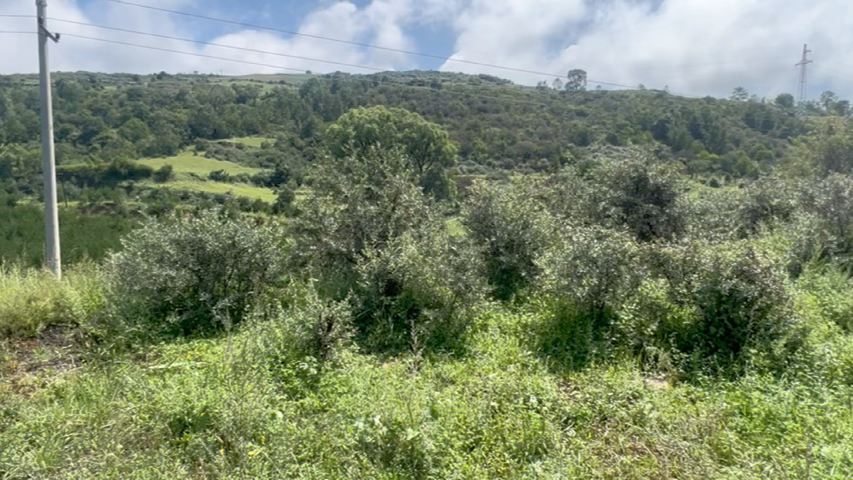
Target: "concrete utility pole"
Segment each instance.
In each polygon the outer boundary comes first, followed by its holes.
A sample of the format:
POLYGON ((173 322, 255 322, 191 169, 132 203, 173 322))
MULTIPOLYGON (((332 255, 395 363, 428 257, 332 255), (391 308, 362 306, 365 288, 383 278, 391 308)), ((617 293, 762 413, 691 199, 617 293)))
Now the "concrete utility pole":
POLYGON ((803 50, 802 60, 794 66, 800 67, 800 75, 798 93, 798 106, 801 107, 803 106, 807 96, 807 66, 814 62, 808 59, 808 54, 812 53, 805 44, 803 50))
POLYGON ((36 0, 39 44, 40 90, 41 104, 41 126, 42 156, 44 183, 45 254, 45 265, 56 275, 57 279, 61 279, 61 266, 56 182, 54 140, 50 73, 48 67, 47 43, 49 39, 55 42, 59 42, 59 35, 53 35, 47 30, 46 19, 47 0, 36 0))

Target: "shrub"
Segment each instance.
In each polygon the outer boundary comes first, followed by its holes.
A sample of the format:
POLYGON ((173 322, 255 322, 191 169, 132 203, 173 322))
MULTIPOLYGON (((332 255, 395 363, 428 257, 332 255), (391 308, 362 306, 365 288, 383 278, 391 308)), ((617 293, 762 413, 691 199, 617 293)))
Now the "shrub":
POLYGON ((739 373, 749 361, 756 360, 757 356, 774 354, 778 342, 783 341, 793 325, 793 315, 782 269, 748 246, 733 247, 729 245, 725 250, 718 248, 697 249, 693 248, 674 250, 667 273, 670 288, 670 297, 677 305, 694 310, 687 321, 679 325, 671 323, 660 331, 661 338, 672 338, 676 349, 689 357, 687 368, 719 372, 739 373))
POLYGON ((772 226, 777 222, 788 222, 796 210, 796 199, 788 185, 779 179, 771 177, 765 177, 754 182, 747 187, 738 207, 737 216, 737 223, 738 235, 743 238, 757 234, 762 226, 772 226))
POLYGON ((464 238, 451 237, 440 224, 429 228, 408 232, 392 240, 386 247, 369 252, 357 266, 358 282, 354 291, 357 304, 356 324, 365 335, 365 344, 371 348, 381 350, 396 350, 407 347, 416 351, 424 347, 435 349, 457 349, 462 346, 462 336, 469 323, 471 306, 482 296, 482 288, 473 266, 475 260, 473 250, 464 238))
POLYGON ((262 355, 265 360, 281 364, 287 364, 303 360, 309 357, 321 363, 333 362, 342 349, 348 346, 354 332, 350 299, 338 302, 327 301, 320 298, 312 285, 302 286, 293 284, 288 290, 288 295, 294 302, 286 308, 276 304, 272 320, 260 324, 256 337, 262 344, 262 355))
POLYGON ((609 192, 604 203, 605 210, 599 213, 604 218, 608 218, 617 225, 624 226, 639 241, 645 242, 658 239, 671 240, 681 235, 684 229, 683 216, 677 207, 680 188, 677 173, 671 167, 642 158, 638 159, 630 158, 605 166, 595 173, 594 182, 601 189, 609 192))
POLYGON ((116 313, 123 321, 146 331, 179 334, 214 331, 240 321, 268 286, 275 285, 283 274, 281 233, 273 226, 257 226, 245 219, 225 219, 215 212, 205 212, 196 217, 149 221, 123 240, 123 250, 110 256, 104 265, 110 301, 116 306, 116 313))
POLYGON ((452 238, 447 232, 444 220, 416 183, 407 159, 401 155, 373 150, 343 163, 333 159, 322 160, 315 169, 314 195, 303 206, 303 213, 292 223, 299 242, 294 261, 308 268, 307 274, 317 279, 317 288, 322 297, 340 301, 351 294, 359 336, 366 346, 378 350, 397 349, 414 342, 429 341, 433 346, 456 339, 464 323, 460 306, 480 293, 471 265, 470 249, 463 240, 452 238))
POLYGON ((172 164, 167 164, 154 171, 153 176, 154 181, 158 183, 165 183, 174 179, 174 170, 172 164))
POLYGON ((565 227, 559 241, 547 251, 538 262, 543 271, 540 287, 548 296, 546 307, 551 319, 540 327, 538 348, 539 352, 567 368, 573 369, 581 367, 594 358, 595 354, 605 350, 609 345, 618 311, 624 299, 636 286, 642 276, 637 259, 637 249, 632 239, 622 234, 598 227, 565 227))
POLYGON ((537 184, 525 189, 520 183, 507 186, 488 186, 484 183, 477 183, 472 186, 463 212, 464 222, 480 252, 486 277, 492 289, 492 295, 499 300, 509 300, 520 290, 531 284, 540 272, 536 260, 546 248, 550 219, 532 193, 537 189, 537 184))

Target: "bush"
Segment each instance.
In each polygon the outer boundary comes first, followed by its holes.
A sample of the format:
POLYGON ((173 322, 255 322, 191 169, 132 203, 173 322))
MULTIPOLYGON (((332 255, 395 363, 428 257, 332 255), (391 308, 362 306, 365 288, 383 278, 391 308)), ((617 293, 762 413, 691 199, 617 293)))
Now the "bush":
POLYGON ((335 361, 341 350, 349 345, 354 331, 350 299, 338 302, 326 301, 320 298, 312 285, 304 286, 292 285, 288 290, 289 296, 294 302, 285 308, 278 304, 271 320, 260 324, 256 337, 263 345, 261 355, 265 360, 284 365, 290 364, 310 358, 322 364, 335 361))
POLYGON ((538 346, 539 352, 566 368, 573 369, 581 367, 594 358, 596 353, 603 351, 609 346, 618 312, 624 300, 639 282, 642 275, 637 258, 637 249, 632 240, 625 235, 598 227, 566 227, 560 237, 560 241, 549 249, 538 262, 543 271, 539 287, 548 295, 545 307, 552 319, 540 327, 538 346))
POLYGON ((165 183, 174 179, 174 173, 172 164, 168 164, 163 166, 156 170, 153 174, 153 178, 155 182, 160 183, 165 183))
POLYGON ((123 239, 124 250, 113 254, 106 260, 105 271, 109 298, 121 320, 146 332, 177 334, 216 331, 240 321, 267 288, 277 283, 283 275, 281 233, 273 226, 257 226, 245 219, 225 219, 215 212, 206 212, 194 218, 173 218, 158 222, 150 221, 123 239))
POLYGON ((794 319, 782 269, 747 246, 735 248, 727 245, 727 249, 682 249, 674 253, 668 274, 670 286, 670 297, 676 305, 694 310, 687 321, 679 325, 672 322, 660 331, 660 338, 671 338, 678 352, 688 355, 689 361, 687 368, 718 372, 739 373, 751 361, 757 360, 761 355, 773 355, 778 345, 791 331, 794 319))
POLYGON ((600 212, 601 218, 608 218, 617 225, 624 226, 639 241, 647 242, 658 239, 671 240, 680 236, 684 229, 684 220, 682 214, 677 207, 680 188, 677 174, 671 167, 653 162, 647 159, 638 159, 630 158, 604 167, 594 174, 594 183, 603 191, 609 191, 604 203, 605 211, 600 212))
POLYGON ((342 162, 328 158, 316 165, 314 195, 304 204, 302 214, 292 223, 299 242, 295 257, 297 264, 307 267, 307 274, 317 279, 317 288, 322 297, 338 301, 351 295, 355 311, 355 322, 360 338, 366 346, 376 350, 394 350, 424 340, 434 346, 457 341, 464 322, 461 306, 481 293, 471 266, 470 246, 448 235, 444 219, 416 183, 407 159, 400 154, 372 151, 342 162))
POLYGON ((791 220, 796 208, 796 199, 790 187, 784 182, 778 179, 770 177, 765 177, 754 182, 747 187, 739 205, 737 215, 738 235, 743 238, 757 234, 762 226, 773 226, 778 222, 787 222, 791 220))
POLYGON ((357 264, 358 282, 354 293, 357 304, 356 324, 365 336, 365 344, 374 350, 397 350, 408 347, 416 351, 423 347, 434 349, 457 349, 462 346, 462 335, 467 327, 472 304, 481 298, 482 290, 474 267, 474 252, 464 239, 452 237, 442 228, 436 226, 426 229, 408 232, 393 240, 384 248, 370 252, 357 264))
POLYGON ((476 183, 471 188, 463 213, 464 221, 475 243, 479 247, 485 273, 494 297, 501 300, 508 300, 535 280, 539 272, 536 261, 547 245, 550 219, 532 193, 537 188, 536 184, 526 189, 520 183, 507 186, 488 186, 484 183, 476 183))

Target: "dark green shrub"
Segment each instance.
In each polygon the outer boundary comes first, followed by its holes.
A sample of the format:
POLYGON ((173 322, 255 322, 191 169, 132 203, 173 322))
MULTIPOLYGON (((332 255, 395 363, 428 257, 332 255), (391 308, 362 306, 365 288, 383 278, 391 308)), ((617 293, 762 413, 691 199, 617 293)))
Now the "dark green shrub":
POLYGON ((671 240, 680 236, 684 230, 684 219, 678 208, 678 200, 680 188, 677 172, 671 167, 643 158, 630 158, 618 162, 606 165, 594 174, 594 183, 601 189, 608 192, 600 215, 619 225, 623 226, 639 241, 645 242, 658 239, 671 240))
POLYGON ((275 227, 256 225, 248 220, 223 218, 215 212, 208 212, 192 218, 172 218, 161 221, 149 221, 141 228, 128 235, 123 241, 124 250, 110 256, 105 262, 108 296, 121 320, 151 333, 184 334, 215 331, 241 321, 265 290, 278 282, 282 274, 282 237, 275 227))
POLYGON ((155 182, 160 183, 165 183, 172 180, 174 176, 173 166, 171 164, 167 164, 156 170, 153 174, 153 178, 155 182))
POLYGON ((737 234, 743 238, 757 234, 762 226, 773 227, 775 223, 790 221, 796 209, 796 199, 791 188, 782 180, 771 177, 764 177, 749 185, 741 197, 737 213, 737 234))
POLYGON ((519 183, 505 186, 490 186, 484 183, 477 183, 472 186, 463 211, 464 223, 480 252, 485 273, 494 297, 501 300, 509 300, 520 290, 531 284, 539 273, 539 267, 535 262, 547 246, 550 217, 543 211, 543 205, 532 195, 539 185, 524 186, 519 183))
POLYGON ((671 338, 677 350, 689 357, 687 368, 734 373, 741 371, 749 361, 757 359, 756 355, 772 355, 777 346, 790 332, 794 322, 790 301, 785 285, 786 278, 781 268, 749 247, 727 246, 727 249, 682 249, 672 252, 671 263, 667 274, 671 288, 670 298, 680 307, 692 309, 687 321, 680 324, 663 325, 659 335, 663 339, 671 338))
POLYGON ((627 231, 638 241, 672 240, 681 236, 685 229, 685 217, 679 201, 682 188, 677 171, 674 166, 661 163, 648 153, 634 149, 617 149, 596 154, 566 169, 552 179, 551 208, 554 213, 575 223, 595 224, 627 231))

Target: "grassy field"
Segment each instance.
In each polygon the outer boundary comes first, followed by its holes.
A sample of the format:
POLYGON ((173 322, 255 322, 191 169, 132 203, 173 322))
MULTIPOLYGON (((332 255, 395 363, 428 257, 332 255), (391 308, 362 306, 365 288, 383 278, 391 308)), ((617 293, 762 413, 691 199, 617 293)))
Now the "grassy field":
POLYGON ((163 158, 152 158, 139 160, 139 163, 149 166, 156 169, 168 165, 172 165, 175 173, 187 173, 205 177, 212 171, 223 170, 230 175, 247 174, 252 175, 261 172, 261 169, 247 167, 233 163, 205 157, 200 155, 196 155, 190 151, 186 151, 176 156, 163 158))
MULTIPOLYGON (((160 184, 152 182, 147 182, 151 186, 181 190, 194 191, 217 194, 230 194, 255 199, 259 199, 266 202, 273 202, 278 198, 272 190, 247 184, 215 182, 207 179, 208 175, 213 171, 222 170, 231 175, 247 174, 252 175, 262 172, 262 169, 248 167, 225 161, 204 157, 187 151, 173 157, 144 159, 139 162, 156 169, 168 165, 172 165, 175 173, 175 180, 160 184)), ((258 145, 266 139, 253 137, 229 140, 235 142, 258 145)))

